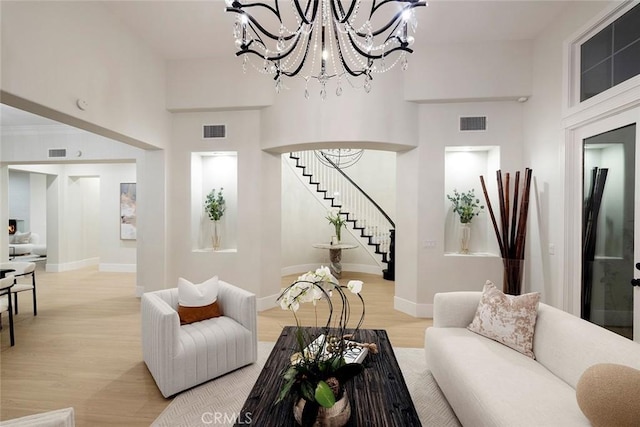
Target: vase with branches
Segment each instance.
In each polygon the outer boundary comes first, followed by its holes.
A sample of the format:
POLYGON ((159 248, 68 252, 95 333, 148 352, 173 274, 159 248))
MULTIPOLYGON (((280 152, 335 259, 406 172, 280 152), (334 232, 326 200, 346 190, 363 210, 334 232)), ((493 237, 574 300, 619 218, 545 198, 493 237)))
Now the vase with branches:
POLYGON ((447 197, 452 204, 453 212, 459 215, 460 223, 465 224, 471 223, 472 219, 484 210, 484 206, 479 204, 480 200, 475 195, 474 189, 461 193, 454 189, 452 195, 447 194, 447 197))
POLYGON ((216 192, 216 188, 214 188, 208 193, 204 204, 205 210, 209 218, 214 224, 212 235, 212 246, 215 251, 220 248, 220 236, 218 228, 218 224, 225 212, 226 208, 226 203, 222 192, 224 187, 222 187, 216 192))
POLYGON ((485 206, 479 204, 480 200, 476 197, 473 189, 461 193, 454 189, 452 195, 448 194, 447 197, 452 204, 453 212, 459 216, 460 222, 460 253, 465 254, 469 254, 469 246, 471 234, 471 230, 470 225, 473 218, 481 213, 485 206))

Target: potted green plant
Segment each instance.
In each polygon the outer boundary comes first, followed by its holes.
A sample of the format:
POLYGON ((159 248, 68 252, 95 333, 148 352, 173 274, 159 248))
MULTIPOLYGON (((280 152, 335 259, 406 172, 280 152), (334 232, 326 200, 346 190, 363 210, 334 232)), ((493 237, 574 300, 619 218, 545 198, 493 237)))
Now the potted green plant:
POLYGON ((328 212, 326 219, 334 226, 337 240, 337 243, 340 243, 341 239, 341 228, 346 224, 346 219, 342 218, 341 215, 340 210, 333 212, 328 212))
POLYGON ((214 250, 218 250, 220 246, 220 236, 218 228, 218 223, 225 213, 226 207, 226 203, 222 193, 223 189, 222 186, 216 195, 216 189, 214 188, 207 194, 204 206, 210 220, 213 221, 214 226, 212 234, 212 246, 214 250))
POLYGON ((453 195, 448 194, 446 198, 451 202, 454 213, 458 214, 460 220, 461 246, 460 253, 466 254, 469 253, 470 231, 470 223, 474 217, 480 214, 484 208, 484 206, 479 204, 480 200, 475 195, 474 189, 460 193, 455 188, 453 191, 453 195))
POLYGON ((321 425, 343 425, 349 420, 350 406, 344 385, 348 381, 362 372, 363 368, 361 363, 347 363, 345 357, 346 351, 355 348, 366 349, 372 353, 378 352, 376 344, 364 344, 355 342, 355 336, 363 321, 365 312, 364 300, 360 294, 363 282, 356 280, 349 281, 346 286, 341 286, 336 278, 332 276, 328 267, 321 267, 314 272, 309 272, 301 276, 293 283, 284 289, 277 299, 282 309, 292 311, 296 322, 297 352, 291 356, 291 364, 282 374, 283 384, 276 404, 286 399, 294 404, 293 412, 296 419, 302 426, 321 425), (324 300, 329 306, 328 320, 323 327, 303 328, 296 313, 302 303, 311 302, 314 306, 324 300), (350 310, 349 301, 345 293, 348 289, 362 301, 362 313, 355 329, 347 336, 347 326, 350 310), (341 305, 339 315, 334 320, 334 304, 331 298, 337 296, 341 305))

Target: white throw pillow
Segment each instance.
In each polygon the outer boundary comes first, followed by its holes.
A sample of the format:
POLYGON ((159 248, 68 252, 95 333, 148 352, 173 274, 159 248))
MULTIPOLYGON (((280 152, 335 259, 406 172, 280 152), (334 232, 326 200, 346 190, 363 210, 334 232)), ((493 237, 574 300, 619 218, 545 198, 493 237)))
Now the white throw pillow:
POLYGON ((13 243, 16 244, 26 244, 30 243, 31 232, 19 233, 21 232, 16 232, 13 236, 13 243))
POLYGON ((217 276, 215 276, 210 279, 200 284, 194 284, 183 278, 178 278, 178 291, 179 305, 186 307, 201 307, 209 305, 213 303, 217 300, 219 285, 217 276))
POLYGON ((503 294, 491 281, 487 281, 484 288, 474 319, 467 329, 503 344, 531 358, 535 358, 533 351, 533 340, 540 294, 536 292, 517 296, 503 294))

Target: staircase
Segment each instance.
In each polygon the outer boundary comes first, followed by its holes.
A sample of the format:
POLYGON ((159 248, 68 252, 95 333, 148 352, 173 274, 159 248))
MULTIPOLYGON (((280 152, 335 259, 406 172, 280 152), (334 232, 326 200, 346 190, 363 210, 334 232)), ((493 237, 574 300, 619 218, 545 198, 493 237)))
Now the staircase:
POLYGON ((290 159, 295 162, 295 167, 301 169, 302 177, 307 177, 309 183, 321 197, 329 203, 331 207, 339 209, 340 215, 344 217, 347 223, 364 244, 367 249, 377 257, 381 266, 386 263, 386 269, 383 269, 383 277, 388 280, 395 280, 395 265, 394 261, 395 249, 395 224, 376 202, 357 185, 344 171, 339 168, 328 158, 324 157, 323 161, 329 165, 323 164, 317 156, 322 152, 304 151, 290 153, 290 159))

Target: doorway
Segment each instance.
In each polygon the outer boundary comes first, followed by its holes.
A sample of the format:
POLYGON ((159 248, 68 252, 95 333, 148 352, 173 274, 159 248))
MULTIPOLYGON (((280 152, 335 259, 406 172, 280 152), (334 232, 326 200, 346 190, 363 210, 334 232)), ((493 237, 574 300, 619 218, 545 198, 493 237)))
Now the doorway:
POLYGON ((635 266, 640 260, 640 217, 640 150, 635 148, 640 139, 640 110, 636 109, 585 126, 576 132, 581 145, 582 167, 581 276, 579 294, 579 313, 582 318, 630 339, 640 340, 640 286, 633 286, 640 283, 640 270, 635 266))
POLYGON ((628 338, 633 340, 633 291, 630 280, 633 276, 634 264, 634 212, 636 167, 635 162, 635 145, 636 125, 632 124, 583 139, 583 182, 584 186, 583 243, 583 267, 581 295, 581 317, 628 338))

